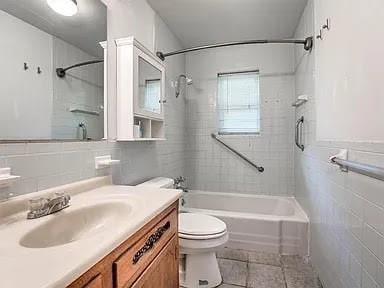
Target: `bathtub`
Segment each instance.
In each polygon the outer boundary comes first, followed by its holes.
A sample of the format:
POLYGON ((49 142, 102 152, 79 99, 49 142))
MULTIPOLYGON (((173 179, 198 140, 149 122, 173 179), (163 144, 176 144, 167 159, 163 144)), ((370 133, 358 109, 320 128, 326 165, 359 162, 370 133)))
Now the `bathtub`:
POLYGON ((284 254, 307 256, 308 252, 309 223, 308 218, 304 211, 293 197, 279 197, 242 194, 212 192, 190 191, 183 196, 183 204, 181 208, 181 212, 191 212, 208 214, 217 217, 226 223, 229 234, 229 240, 226 246, 236 249, 242 249, 284 254))

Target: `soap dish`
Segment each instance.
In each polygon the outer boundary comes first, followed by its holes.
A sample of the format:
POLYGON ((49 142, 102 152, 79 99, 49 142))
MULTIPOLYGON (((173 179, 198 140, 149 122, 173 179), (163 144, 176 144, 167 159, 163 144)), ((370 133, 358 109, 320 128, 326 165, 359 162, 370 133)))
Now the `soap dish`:
POLYGON ((19 180, 20 176, 11 175, 11 168, 0 168, 0 187, 6 187, 11 185, 18 180, 19 180))
POLYGON ((109 155, 105 156, 103 156, 95 157, 95 169, 101 169, 109 167, 113 165, 119 164, 120 162, 120 160, 112 160, 111 156, 109 155))
POLYGON ((308 95, 302 95, 298 96, 297 100, 293 103, 292 104, 293 107, 298 107, 302 105, 308 101, 308 95))

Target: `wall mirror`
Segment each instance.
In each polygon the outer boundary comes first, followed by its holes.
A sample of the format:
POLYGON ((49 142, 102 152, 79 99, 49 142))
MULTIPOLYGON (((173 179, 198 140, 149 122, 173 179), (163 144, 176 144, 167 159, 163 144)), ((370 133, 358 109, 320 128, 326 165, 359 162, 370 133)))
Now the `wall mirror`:
POLYGON ((107 7, 99 0, 84 0, 80 1, 66 0, 69 5, 56 7, 57 1, 47 0, 0 0, 0 43, 2 68, 0 72, 0 141, 60 141, 75 140, 82 141, 101 140, 104 136, 104 60, 104 49, 107 36, 107 7))

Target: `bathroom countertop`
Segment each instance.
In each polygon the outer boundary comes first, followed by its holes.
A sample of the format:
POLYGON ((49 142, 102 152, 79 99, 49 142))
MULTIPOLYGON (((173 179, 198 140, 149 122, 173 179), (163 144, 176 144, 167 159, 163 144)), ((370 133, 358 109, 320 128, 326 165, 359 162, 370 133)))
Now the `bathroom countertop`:
MULTIPOLYGON (((180 197, 182 193, 178 190, 128 186, 112 185, 99 180, 104 185, 96 188, 89 184, 92 180, 83 181, 87 191, 81 191, 81 181, 71 193, 71 185, 56 187, 57 191, 65 191, 72 196, 71 206, 57 213, 33 220, 26 220, 26 209, 27 197, 0 204, 0 224, 0 287, 15 288, 32 288, 65 287, 70 284, 95 264, 102 259, 180 197), (106 202, 125 203, 131 206, 131 212, 127 220, 106 229, 106 231, 100 232, 63 245, 44 248, 29 248, 22 246, 20 242, 24 235, 57 216, 95 204, 106 202)), ((40 195, 45 193, 36 192, 40 195)))

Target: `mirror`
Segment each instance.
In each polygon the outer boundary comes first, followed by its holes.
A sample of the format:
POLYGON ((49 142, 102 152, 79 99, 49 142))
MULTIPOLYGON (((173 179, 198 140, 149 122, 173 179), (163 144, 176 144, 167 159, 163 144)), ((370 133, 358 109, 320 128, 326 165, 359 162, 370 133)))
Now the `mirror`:
POLYGON ((139 56, 139 106, 140 110, 142 110, 158 114, 162 113, 161 112, 161 82, 162 72, 139 56))
POLYGON ((107 7, 99 0, 87 0, 77 1, 77 5, 69 0, 73 6, 71 11, 62 11, 50 6, 48 0, 0 0, 0 54, 2 66, 0 75, 0 140, 12 141, 69 140, 101 140, 104 136, 104 50, 99 43, 107 40, 107 7), (62 16, 68 12, 74 16, 62 16))

